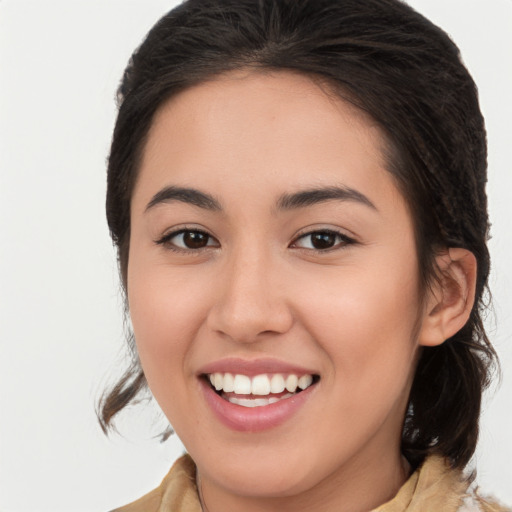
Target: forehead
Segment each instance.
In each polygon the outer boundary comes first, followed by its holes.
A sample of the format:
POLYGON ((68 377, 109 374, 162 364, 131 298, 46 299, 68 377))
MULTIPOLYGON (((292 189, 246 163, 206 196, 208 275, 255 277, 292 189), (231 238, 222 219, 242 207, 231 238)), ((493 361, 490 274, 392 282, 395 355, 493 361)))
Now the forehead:
POLYGON ((276 195, 289 192, 290 186, 305 187, 339 184, 357 188, 363 187, 378 196, 384 184, 389 188, 393 180, 386 170, 385 151, 386 144, 382 131, 368 115, 334 93, 329 84, 301 74, 285 71, 261 73, 249 70, 242 70, 223 75, 185 90, 170 99, 156 112, 143 153, 139 185, 155 187, 171 184, 187 186, 201 184, 215 190, 229 182, 233 190, 239 192, 252 183, 254 187, 273 181, 276 195))
MULTIPOLYGON (((278 128, 283 128, 287 131, 292 127, 307 123, 312 131, 316 129, 317 136, 325 136, 331 119, 341 117, 345 123, 349 123, 354 132, 365 132, 366 136, 372 138, 371 143, 379 147, 384 141, 384 136, 377 124, 368 114, 350 102, 350 94, 341 91, 325 79, 317 76, 310 76, 288 70, 272 71, 243 69, 218 75, 210 80, 188 88, 173 96, 159 108, 153 120, 150 135, 174 116, 188 119, 188 124, 197 124, 195 128, 210 127, 209 123, 220 123, 228 118, 235 134, 240 135, 236 130, 236 123, 245 124, 247 136, 256 134, 258 128, 275 137, 279 135, 278 128), (284 121, 280 127, 278 121, 284 121)), ((182 127, 184 119, 179 119, 182 127)), ((335 132, 340 127, 333 126, 335 132)))

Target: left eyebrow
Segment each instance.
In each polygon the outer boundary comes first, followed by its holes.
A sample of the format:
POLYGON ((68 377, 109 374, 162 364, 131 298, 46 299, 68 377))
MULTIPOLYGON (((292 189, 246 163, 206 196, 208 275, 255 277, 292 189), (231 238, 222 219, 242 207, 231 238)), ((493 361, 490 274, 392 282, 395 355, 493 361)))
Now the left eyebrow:
POLYGON ((280 197, 277 203, 278 210, 290 210, 305 207, 332 200, 336 200, 356 202, 364 205, 378 212, 378 210, 368 197, 356 190, 349 187, 343 187, 334 186, 330 187, 309 189, 290 194, 285 194, 280 197))

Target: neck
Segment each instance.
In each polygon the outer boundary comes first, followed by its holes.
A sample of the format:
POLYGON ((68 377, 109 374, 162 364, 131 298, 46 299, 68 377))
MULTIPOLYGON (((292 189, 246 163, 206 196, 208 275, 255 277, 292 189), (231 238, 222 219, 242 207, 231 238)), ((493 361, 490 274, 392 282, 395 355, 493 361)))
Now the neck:
POLYGON ((198 472, 198 486, 203 512, 223 512, 227 510, 239 510, 245 512, 312 512, 316 511, 329 512, 367 512, 392 499, 410 475, 410 465, 397 449, 395 456, 391 455, 352 460, 309 490, 288 496, 267 497, 236 494, 204 477, 198 472))

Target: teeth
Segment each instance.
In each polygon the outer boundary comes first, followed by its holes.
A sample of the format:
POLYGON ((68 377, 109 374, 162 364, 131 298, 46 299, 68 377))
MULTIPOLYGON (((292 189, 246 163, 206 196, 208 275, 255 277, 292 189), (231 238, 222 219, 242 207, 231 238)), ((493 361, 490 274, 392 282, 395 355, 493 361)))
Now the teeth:
POLYGON ((260 407, 272 404, 284 399, 291 397, 294 394, 288 393, 278 398, 278 397, 261 398, 253 399, 233 397, 229 397, 228 401, 234 404, 250 408, 256 407, 260 407))
MULTIPOLYGON (((208 376, 213 387, 218 391, 229 393, 233 392, 237 395, 250 395, 267 396, 271 394, 278 394, 284 392, 285 390, 289 393, 295 393, 298 389, 303 390, 311 386, 314 376, 306 374, 299 377, 293 373, 288 375, 276 374, 270 375, 264 374, 258 375, 251 378, 243 374, 219 373, 213 373, 208 376)), ((251 399, 252 404, 255 399, 251 399)))
POLYGON ((253 395, 266 395, 270 394, 271 387, 270 381, 267 375, 258 375, 252 379, 251 391, 253 395))
MULTIPOLYGON (((251 380, 248 376, 237 374, 234 378, 234 390, 233 390, 235 394, 239 394, 246 395, 251 394, 251 380)), ((223 374, 218 374, 221 375, 221 379, 223 374)))
POLYGON ((313 378, 311 375, 302 375, 298 380, 298 386, 303 390, 310 386, 312 384, 313 378))
POLYGON ((233 392, 234 390, 234 377, 231 373, 227 373, 225 374, 224 375, 223 384, 222 388, 224 392, 233 392))
POLYGON ((270 383, 270 389, 271 393, 282 393, 285 389, 285 381, 283 376, 279 374, 276 374, 272 376, 270 383))
POLYGON ((222 374, 218 374, 218 373, 214 375, 214 382, 213 384, 216 390, 218 391, 222 389, 223 389, 223 378, 222 374))
POLYGON ((296 375, 290 374, 286 379, 286 387, 287 391, 291 392, 295 392, 297 388, 298 384, 298 378, 296 375))

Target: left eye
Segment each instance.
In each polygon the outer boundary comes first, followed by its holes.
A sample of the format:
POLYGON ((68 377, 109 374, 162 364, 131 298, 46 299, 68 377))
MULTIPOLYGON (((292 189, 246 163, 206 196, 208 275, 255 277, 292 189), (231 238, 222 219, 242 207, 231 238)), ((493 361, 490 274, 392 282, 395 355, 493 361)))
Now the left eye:
POLYGON ((348 237, 333 231, 317 231, 309 233, 300 236, 292 245, 292 246, 306 249, 319 250, 319 251, 332 249, 341 246, 349 244, 353 241, 348 237))

